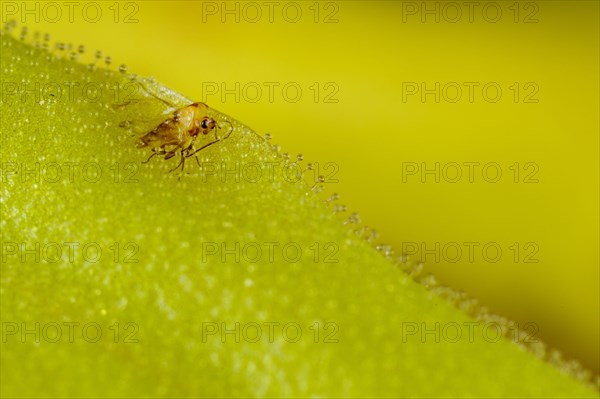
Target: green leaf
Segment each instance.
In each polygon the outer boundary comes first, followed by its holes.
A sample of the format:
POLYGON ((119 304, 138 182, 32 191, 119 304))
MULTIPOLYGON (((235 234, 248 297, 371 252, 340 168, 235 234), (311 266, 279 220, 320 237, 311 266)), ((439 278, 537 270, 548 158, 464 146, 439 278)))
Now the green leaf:
POLYGON ((135 146, 137 138, 163 121, 170 110, 165 101, 180 107, 193 102, 155 83, 118 72, 85 66, 2 34, 2 147, 1 392, 3 397, 201 397, 318 397, 599 397, 596 391, 510 341, 513 330, 497 341, 495 329, 470 316, 416 282, 354 232, 313 190, 315 177, 305 163, 285 159, 269 142, 241 123, 212 109, 209 113, 221 127, 202 139, 205 144, 232 125, 232 135, 198 153, 199 160, 188 158, 183 173, 169 172, 181 159, 156 156, 143 165, 152 152, 135 146))

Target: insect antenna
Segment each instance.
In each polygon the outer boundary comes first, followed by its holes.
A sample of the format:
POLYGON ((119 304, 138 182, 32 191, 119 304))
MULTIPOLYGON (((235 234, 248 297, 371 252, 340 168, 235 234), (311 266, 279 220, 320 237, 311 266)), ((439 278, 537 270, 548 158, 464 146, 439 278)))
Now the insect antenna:
MULTIPOLYGON (((233 131, 233 124, 229 121, 224 121, 224 122, 229 124, 230 127, 227 133, 224 137, 220 138, 219 140, 225 139, 229 137, 233 131)), ((221 126, 216 126, 220 129, 221 129, 221 126)))
POLYGON ((146 161, 142 162, 142 164, 146 164, 146 163, 150 162, 150 160, 155 156, 159 154, 157 152, 153 152, 152 154, 146 161))

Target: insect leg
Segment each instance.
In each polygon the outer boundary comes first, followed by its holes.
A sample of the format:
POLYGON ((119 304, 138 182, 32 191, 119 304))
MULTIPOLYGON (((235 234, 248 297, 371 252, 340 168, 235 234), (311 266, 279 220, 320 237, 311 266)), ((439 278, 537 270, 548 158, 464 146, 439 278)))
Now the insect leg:
MULTIPOLYGON (((190 144, 185 150, 185 157, 187 158, 193 156, 193 154, 190 154, 191 151, 195 149, 194 146, 197 136, 194 136, 191 143, 190 144)), ((200 169, 201 169, 201 165, 200 163, 197 155, 194 156, 194 157, 200 169)))
POLYGON ((184 150, 182 150, 181 153, 181 157, 180 161, 176 167, 172 168, 169 172, 170 173, 176 170, 181 166, 183 172, 183 170, 185 161, 184 150))
POLYGON ((153 152, 152 155, 145 161, 141 163, 144 164, 145 164, 149 162, 154 156, 159 155, 157 152, 153 152))
POLYGON ((185 161, 186 157, 184 155, 182 151, 181 153, 181 173, 185 172, 184 171, 185 161))
POLYGON ((164 149, 161 149, 160 151, 156 149, 152 149, 153 153, 152 154, 146 161, 142 162, 142 164, 145 164, 149 162, 154 156, 159 155, 163 155, 167 153, 164 149))
POLYGON ((169 152, 167 152, 164 158, 166 160, 170 159, 176 155, 176 153, 177 149, 173 150, 169 152))
POLYGON ((211 142, 207 144, 206 144, 198 149, 195 149, 195 151, 191 153, 186 154, 186 157, 190 157, 195 155, 197 153, 203 149, 204 149, 222 140, 218 140, 211 142))

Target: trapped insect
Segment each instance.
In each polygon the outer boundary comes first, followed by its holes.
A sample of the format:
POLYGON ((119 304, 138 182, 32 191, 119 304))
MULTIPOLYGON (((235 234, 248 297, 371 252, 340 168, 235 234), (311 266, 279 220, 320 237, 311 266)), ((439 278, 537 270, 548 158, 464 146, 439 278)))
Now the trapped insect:
POLYGON ((196 161, 200 167, 196 153, 230 136, 234 126, 229 122, 229 128, 224 136, 218 135, 221 128, 214 119, 208 116, 209 107, 205 104, 200 102, 196 102, 175 110, 171 115, 152 130, 140 137, 136 144, 138 148, 150 147, 152 154, 144 163, 149 162, 155 155, 164 155, 165 161, 179 154, 180 156, 180 163, 168 172, 172 172, 180 167, 183 173, 186 158, 195 157, 196 161), (216 139, 196 148, 196 142, 199 137, 206 136, 214 130, 216 139))

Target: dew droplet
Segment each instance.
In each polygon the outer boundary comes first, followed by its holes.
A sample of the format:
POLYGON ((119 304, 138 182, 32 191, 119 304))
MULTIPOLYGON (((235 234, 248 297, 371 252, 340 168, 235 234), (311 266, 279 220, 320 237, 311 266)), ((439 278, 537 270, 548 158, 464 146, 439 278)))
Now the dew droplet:
POLYGON ((4 31, 9 32, 15 27, 16 23, 16 21, 11 19, 11 20, 4 24, 3 29, 4 31))
POLYGON ((372 229, 370 233, 365 239, 367 242, 371 242, 377 239, 378 235, 379 235, 377 231, 373 229, 372 229))
POLYGON ((119 72, 123 73, 127 72, 128 68, 127 65, 123 64, 122 63, 119 67, 119 72))
POLYGON ((79 45, 78 47, 78 51, 81 55, 82 54, 85 52, 85 46, 83 45, 79 45))
POLYGON ((316 187, 322 187, 318 189, 319 191, 317 192, 319 192, 324 188, 318 184, 323 183, 325 182, 325 178, 323 175, 319 175, 321 176, 318 176, 317 180, 312 187, 313 192, 314 191, 318 188, 316 187))
POLYGON ((330 202, 338 200, 340 197, 338 193, 334 193, 328 198, 327 202, 330 202))
POLYGON ((355 234, 360 238, 363 238, 364 234, 367 232, 369 228, 366 226, 362 226, 357 229, 354 230, 355 234))
POLYGON ((348 224, 349 223, 354 224, 358 224, 361 222, 360 217, 358 213, 352 213, 348 218, 346 222, 344 222, 344 224, 348 224))
POLYGON ((420 262, 413 267, 409 274, 410 277, 414 278, 418 276, 423 270, 423 264, 424 263, 420 262))
POLYGON ((347 209, 345 205, 334 205, 333 210, 334 213, 338 213, 345 212, 347 209))
POLYGON ((272 139, 272 135, 269 133, 265 133, 264 138, 264 139, 268 141, 272 139))
POLYGON ((390 258, 394 256, 394 251, 392 247, 388 245, 386 247, 384 251, 384 255, 388 258, 390 258))
POLYGON ((437 281, 435 277, 431 274, 426 275, 428 276, 423 277, 420 281, 421 284, 426 287, 432 287, 437 285, 437 281))

